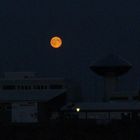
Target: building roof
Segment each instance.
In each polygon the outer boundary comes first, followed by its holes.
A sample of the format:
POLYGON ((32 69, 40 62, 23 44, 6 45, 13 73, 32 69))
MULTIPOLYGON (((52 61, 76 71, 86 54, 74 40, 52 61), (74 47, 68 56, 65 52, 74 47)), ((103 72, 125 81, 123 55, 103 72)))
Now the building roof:
POLYGON ((121 102, 117 102, 113 101, 115 102, 99 102, 91 103, 87 102, 89 103, 85 102, 84 103, 80 102, 82 103, 77 103, 70 106, 71 105, 67 105, 62 108, 62 111, 74 111, 77 109, 75 108, 80 108, 81 111, 93 112, 96 111, 131 111, 140 110, 140 102, 128 102, 130 101, 123 102, 119 101, 121 102))
POLYGON ((94 64, 90 66, 91 70, 100 75, 104 76, 111 75, 118 76, 123 74, 127 72, 132 66, 130 63, 121 57, 117 55, 111 54, 107 55, 106 57, 102 58, 94 63, 94 64))
POLYGON ((132 66, 128 61, 118 55, 112 54, 110 54, 96 61, 93 65, 94 66, 102 66, 100 67, 105 66, 105 67, 108 66, 113 66, 111 67, 118 66, 122 66, 120 67, 127 66, 132 66))
POLYGON ((19 91, 21 92, 17 91, 4 91, 0 92, 0 102, 7 102, 22 101, 48 101, 66 92, 64 91, 66 90, 58 90, 60 91, 56 90, 55 91, 49 90, 51 91, 19 91))

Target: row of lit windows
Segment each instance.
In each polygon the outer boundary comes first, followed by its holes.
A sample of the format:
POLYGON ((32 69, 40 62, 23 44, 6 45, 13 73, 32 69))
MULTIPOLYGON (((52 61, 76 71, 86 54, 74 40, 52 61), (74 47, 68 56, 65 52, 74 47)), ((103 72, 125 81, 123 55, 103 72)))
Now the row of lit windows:
POLYGON ((3 85, 1 88, 1 89, 6 90, 31 90, 32 89, 39 90, 54 89, 62 89, 63 87, 63 85, 53 84, 55 85, 49 85, 49 87, 46 85, 32 85, 34 86, 28 85, 3 85))

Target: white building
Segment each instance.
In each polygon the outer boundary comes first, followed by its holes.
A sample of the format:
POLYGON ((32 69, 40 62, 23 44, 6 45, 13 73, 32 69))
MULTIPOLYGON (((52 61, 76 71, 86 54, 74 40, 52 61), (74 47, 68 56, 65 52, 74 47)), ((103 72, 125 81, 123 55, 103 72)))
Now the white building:
POLYGON ((47 118, 50 118, 52 110, 53 111, 58 111, 60 107, 64 105, 66 100, 66 83, 64 78, 56 78, 38 77, 37 78, 36 73, 28 72, 6 72, 3 78, 0 78, 0 122, 3 123, 7 122, 7 123, 11 122, 24 123, 30 123, 43 122, 47 121, 47 118))

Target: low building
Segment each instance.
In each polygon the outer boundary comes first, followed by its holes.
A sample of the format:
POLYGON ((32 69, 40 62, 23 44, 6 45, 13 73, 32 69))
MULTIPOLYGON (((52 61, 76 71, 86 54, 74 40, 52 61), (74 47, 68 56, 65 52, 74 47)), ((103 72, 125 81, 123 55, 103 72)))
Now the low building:
POLYGON ((131 102, 118 102, 112 101, 114 102, 109 101, 111 102, 93 102, 95 103, 83 102, 84 103, 80 102, 72 105, 69 104, 65 106, 61 109, 64 114, 65 114, 66 118, 68 114, 69 115, 71 119, 71 117, 75 116, 79 119, 86 119, 103 120, 121 120, 125 118, 131 120, 135 119, 139 119, 140 121, 140 102, 135 101, 131 102))

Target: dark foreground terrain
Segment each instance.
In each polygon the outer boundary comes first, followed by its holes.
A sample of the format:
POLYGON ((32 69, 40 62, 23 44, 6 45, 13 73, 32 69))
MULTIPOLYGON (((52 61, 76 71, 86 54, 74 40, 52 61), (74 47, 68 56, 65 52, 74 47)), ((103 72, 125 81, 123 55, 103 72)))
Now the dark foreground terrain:
POLYGON ((105 140, 139 140, 140 138, 140 122, 138 121, 116 121, 106 124, 97 124, 96 122, 89 120, 91 121, 83 120, 56 120, 54 121, 48 121, 47 123, 43 124, 15 124, 7 125, 1 124, 0 128, 1 130, 0 136, 0 140, 105 140))

